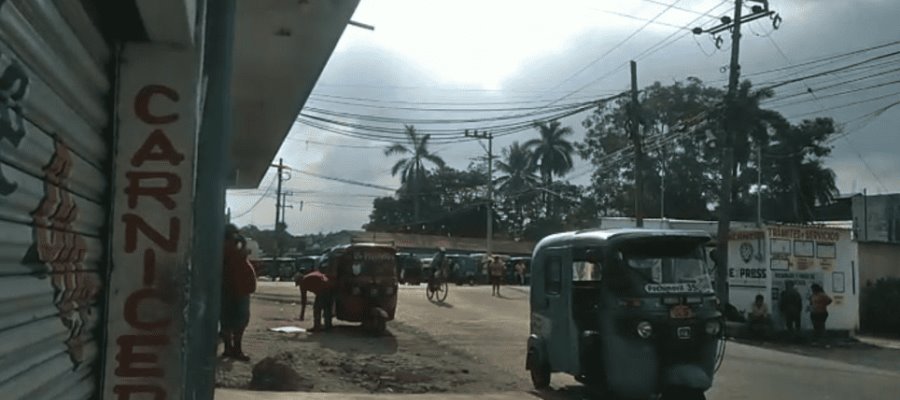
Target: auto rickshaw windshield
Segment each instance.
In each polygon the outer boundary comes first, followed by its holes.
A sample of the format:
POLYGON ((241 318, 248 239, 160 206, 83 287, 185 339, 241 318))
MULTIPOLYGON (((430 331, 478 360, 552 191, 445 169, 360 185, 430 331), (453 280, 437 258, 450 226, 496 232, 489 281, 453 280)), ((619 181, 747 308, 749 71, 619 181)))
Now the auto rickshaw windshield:
POLYGON ((666 243, 662 246, 658 242, 651 246, 629 246, 620 250, 620 259, 622 263, 643 285, 644 291, 648 293, 689 292, 713 293, 712 283, 707 271, 706 259, 700 246, 694 244, 688 245, 684 243, 666 243))
POLYGON ((360 249, 353 252, 353 256, 352 272, 355 275, 372 276, 393 276, 396 272, 397 260, 394 253, 379 249, 360 249))

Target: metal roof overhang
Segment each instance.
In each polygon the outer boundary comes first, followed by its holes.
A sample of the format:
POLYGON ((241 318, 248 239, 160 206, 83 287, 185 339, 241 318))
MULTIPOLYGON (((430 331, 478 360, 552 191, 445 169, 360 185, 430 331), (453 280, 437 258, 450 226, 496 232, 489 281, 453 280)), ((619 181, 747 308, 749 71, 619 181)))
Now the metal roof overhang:
POLYGON ((316 83, 360 0, 238 0, 235 25, 234 59, 232 83, 233 111, 233 136, 231 144, 231 161, 233 169, 229 175, 229 188, 254 188, 258 186, 316 83))

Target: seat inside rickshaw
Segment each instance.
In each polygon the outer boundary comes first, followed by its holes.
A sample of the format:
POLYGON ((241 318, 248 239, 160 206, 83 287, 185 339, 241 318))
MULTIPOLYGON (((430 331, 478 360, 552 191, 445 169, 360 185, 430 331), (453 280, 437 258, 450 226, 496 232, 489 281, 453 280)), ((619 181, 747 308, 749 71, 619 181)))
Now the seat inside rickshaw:
POLYGON ((601 285, 600 281, 573 281, 572 294, 572 308, 573 318, 577 327, 580 332, 599 329, 599 318, 598 311, 601 305, 601 285))

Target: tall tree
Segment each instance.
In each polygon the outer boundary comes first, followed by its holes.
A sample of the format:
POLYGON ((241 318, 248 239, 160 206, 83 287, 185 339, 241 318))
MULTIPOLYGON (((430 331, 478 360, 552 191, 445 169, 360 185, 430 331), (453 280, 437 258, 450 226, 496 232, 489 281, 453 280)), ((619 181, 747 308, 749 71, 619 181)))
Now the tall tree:
POLYGON ((405 131, 409 144, 395 144, 385 149, 385 156, 401 155, 406 157, 397 161, 391 171, 393 177, 401 173, 401 182, 413 199, 414 207, 414 219, 418 220, 420 216, 420 207, 421 187, 427 171, 425 167, 426 162, 440 168, 445 166, 444 160, 429 149, 428 144, 431 134, 419 135, 413 125, 405 125, 405 131))
MULTIPOLYGON (((524 143, 524 147, 533 152, 534 161, 541 175, 544 186, 548 187, 552 184, 554 175, 560 177, 571 171, 573 164, 573 156, 576 147, 566 138, 574 133, 570 127, 563 127, 559 121, 552 121, 547 123, 536 122, 534 126, 540 134, 540 138, 530 140, 524 143)), ((551 197, 545 194, 543 196, 547 213, 551 213, 551 197)))
POLYGON ((505 203, 508 203, 511 212, 507 212, 508 222, 515 234, 521 234, 524 229, 526 217, 524 210, 525 205, 535 198, 535 187, 539 185, 539 179, 535 172, 537 170, 533 155, 527 148, 516 141, 502 151, 502 159, 496 162, 496 168, 502 175, 496 179, 497 188, 505 203))
POLYGON ((787 222, 811 222, 815 217, 813 210, 817 205, 823 205, 831 203, 838 192, 835 181, 835 173, 824 165, 824 158, 830 155, 831 149, 825 142, 836 132, 832 118, 818 118, 813 120, 806 120, 785 130, 780 130, 772 137, 770 146, 763 154, 763 168, 764 184, 771 188, 766 194, 766 208, 771 214, 765 217, 787 222))
MULTIPOLYGON (((642 140, 647 143, 643 173, 645 181, 643 204, 646 217, 658 217, 664 207, 666 217, 698 219, 710 218, 710 211, 707 206, 713 199, 715 182, 706 171, 712 170, 717 158, 706 148, 707 136, 715 136, 714 124, 701 117, 722 99, 722 90, 705 87, 699 79, 689 77, 686 82, 679 82, 666 86, 656 83, 642 90, 641 115, 642 140), (654 145, 656 141, 665 142, 665 146, 654 145)), ((595 168, 590 192, 601 213, 607 215, 631 215, 634 207, 634 165, 631 152, 625 149, 630 148, 628 99, 621 99, 617 102, 600 105, 582 124, 588 130, 583 143, 578 146, 581 156, 590 159, 595 168)))

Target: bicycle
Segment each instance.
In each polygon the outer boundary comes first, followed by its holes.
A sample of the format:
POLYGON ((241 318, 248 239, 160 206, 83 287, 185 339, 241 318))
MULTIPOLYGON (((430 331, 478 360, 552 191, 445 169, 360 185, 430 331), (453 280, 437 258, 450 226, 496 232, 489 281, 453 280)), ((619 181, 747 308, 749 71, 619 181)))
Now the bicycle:
POLYGON ((444 302, 448 296, 449 286, 445 279, 434 277, 431 282, 428 282, 426 286, 426 296, 429 301, 444 302))

